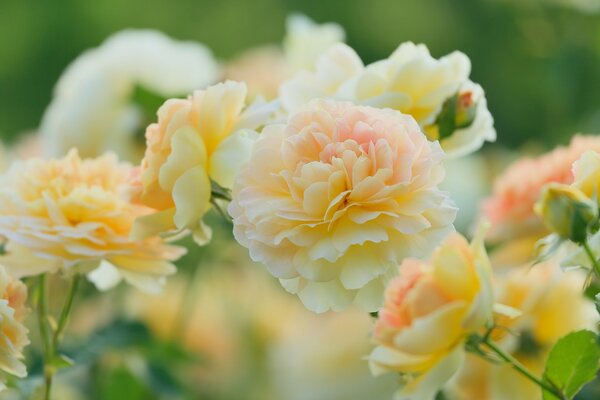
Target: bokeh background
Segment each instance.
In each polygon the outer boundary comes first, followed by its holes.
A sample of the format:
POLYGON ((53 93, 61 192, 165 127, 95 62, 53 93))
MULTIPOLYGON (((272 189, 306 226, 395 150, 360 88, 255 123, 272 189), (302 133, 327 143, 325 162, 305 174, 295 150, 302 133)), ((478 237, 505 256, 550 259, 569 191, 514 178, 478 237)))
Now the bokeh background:
POLYGON ((532 140, 542 141, 548 145, 563 141, 574 132, 600 132, 600 3, 596 0, 372 0, 252 0, 175 0, 167 3, 159 0, 108 0, 92 2, 76 0, 57 0, 50 2, 1 0, 0 5, 0 134, 2 138, 13 138, 22 132, 36 127, 51 96, 53 85, 69 62, 87 48, 97 46, 110 34, 125 28, 155 28, 179 39, 192 39, 207 44, 219 58, 226 60, 244 49, 266 43, 280 43, 285 29, 285 18, 291 11, 300 11, 319 22, 336 21, 346 29, 348 42, 367 62, 386 57, 400 42, 409 40, 426 43, 437 58, 458 48, 470 56, 473 66, 472 79, 484 86, 499 135, 499 143, 514 147, 532 140))
MULTIPOLYGON (((566 142, 575 132, 600 133, 600 0, 221 0, 105 0, 101 1, 57 0, 51 2, 0 0, 0 141, 14 143, 19 136, 35 130, 52 96, 53 87, 65 67, 84 50, 98 45, 111 34, 125 28, 153 28, 177 39, 195 40, 208 46, 220 60, 227 61, 246 49, 266 44, 280 44, 285 31, 285 18, 292 12, 300 12, 319 22, 337 21, 347 32, 347 42, 368 62, 387 57, 402 41, 424 42, 436 58, 458 49, 472 58, 472 80, 483 85, 498 133, 498 144, 485 146, 483 155, 449 166, 448 188, 456 192, 462 210, 459 228, 468 230, 479 199, 488 190, 490 162, 482 157, 520 151, 536 151, 566 142), (467 168, 473 176, 469 183, 460 172, 467 168)), ((221 223, 212 246, 204 250, 189 246, 192 252, 178 263, 179 271, 162 297, 148 297, 123 286, 101 297, 88 283, 82 290, 64 352, 76 361, 76 367, 59 375, 56 399, 73 399, 352 400, 389 398, 395 387, 395 377, 372 379, 361 357, 368 353, 369 317, 361 313, 316 316, 305 311, 295 297, 287 295, 260 267, 250 263, 244 250, 232 242, 229 227, 221 223)), ((30 379, 15 383, 23 394, 5 393, 1 398, 18 399, 36 395, 41 365, 38 350, 30 348, 30 379)), ((65 282, 55 281, 58 291, 65 282)))

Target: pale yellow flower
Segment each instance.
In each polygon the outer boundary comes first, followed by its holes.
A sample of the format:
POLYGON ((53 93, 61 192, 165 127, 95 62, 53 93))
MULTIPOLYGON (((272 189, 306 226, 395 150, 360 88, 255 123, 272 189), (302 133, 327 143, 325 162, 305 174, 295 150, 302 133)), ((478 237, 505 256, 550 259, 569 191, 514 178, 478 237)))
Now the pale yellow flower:
POLYGON ((160 233, 177 233, 191 231, 199 244, 204 244, 210 240, 211 234, 210 228, 203 223, 203 217, 211 206, 211 180, 228 189, 232 186, 235 173, 247 158, 257 133, 249 128, 256 128, 264 122, 271 112, 271 108, 258 106, 245 107, 246 84, 228 81, 194 92, 188 99, 170 99, 158 110, 158 122, 150 125, 146 130, 147 147, 138 178, 134 183, 134 192, 140 203, 153 208, 156 212, 138 219, 132 237, 142 238, 160 233))
MULTIPOLYGON (((24 357, 22 352, 25 346, 29 345, 28 330, 23 323, 24 318, 28 311, 26 306, 27 294, 27 288, 22 282, 11 277, 6 271, 4 267, 0 266, 0 370, 6 373, 22 378, 28 375, 23 360, 24 357)), ((5 388, 4 377, 0 377, 0 390, 5 388)))
POLYGON ((396 395, 396 399, 432 400, 438 391, 459 369, 465 354, 464 345, 466 338, 484 327, 492 319, 493 297, 491 282, 491 268, 481 238, 477 238, 471 245, 460 235, 452 233, 434 253, 430 262, 407 258, 400 267, 400 275, 390 282, 386 290, 386 302, 381 311, 374 332, 374 340, 377 346, 369 357, 372 371, 377 374, 396 371, 405 377, 405 384, 396 395))
POLYGON ((15 162, 7 173, 0 178, 0 232, 7 240, 7 254, 2 257, 2 261, 14 276, 28 276, 61 270, 67 272, 77 267, 83 272, 93 269, 103 262, 106 267, 110 266, 118 272, 118 276, 137 286, 150 290, 157 290, 164 277, 175 272, 175 267, 169 262, 182 255, 182 248, 167 246, 156 236, 142 241, 129 241, 129 233, 136 217, 147 214, 150 210, 145 207, 134 205, 123 195, 132 169, 128 164, 118 163, 117 158, 110 154, 94 159, 81 159, 74 149, 64 158, 51 160, 33 159, 15 162))
MULTIPOLYGON (((593 302, 585 297, 582 292, 586 275, 575 271, 563 272, 555 259, 532 267, 527 265, 495 275, 495 288, 497 302, 517 309, 521 312, 517 318, 497 318, 496 323, 504 328, 495 330, 494 338, 504 350, 509 352, 536 374, 541 376, 549 350, 559 338, 572 331, 583 329, 595 329, 598 318, 593 302)), ((473 356, 468 358, 460 372, 447 388, 450 399, 463 400, 501 400, 505 399, 526 400, 540 397, 540 388, 519 375, 508 365, 494 365, 473 356)))
POLYGON ((316 23, 305 15, 294 13, 287 18, 286 25, 286 34, 283 44, 283 49, 286 61, 291 71, 305 70, 312 68, 317 58, 332 45, 345 40, 345 33, 342 27, 335 23, 331 22, 320 24, 316 23))
POLYGON ((282 84, 280 92, 282 104, 287 111, 293 112, 299 109, 310 100, 316 98, 333 98, 381 108, 392 108, 413 116, 431 140, 440 140, 443 149, 451 156, 461 156, 474 151, 481 147, 485 141, 495 141, 496 135, 482 88, 469 80, 470 62, 467 56, 457 51, 438 59, 433 58, 425 46, 407 42, 400 45, 389 58, 375 62, 365 67, 354 50, 344 44, 336 44, 318 58, 313 71, 304 71, 282 84))
POLYGON ((62 157, 73 147, 77 148, 84 157, 96 157, 108 150, 116 152, 120 157, 138 161, 143 151, 137 132, 143 132, 146 122, 140 105, 135 103, 133 95, 137 85, 162 98, 185 95, 193 90, 200 89, 215 82, 218 76, 217 62, 208 48, 197 42, 175 40, 158 31, 150 30, 124 30, 111 36, 97 48, 87 50, 69 65, 60 78, 55 88, 52 101, 45 112, 40 129, 45 155, 52 157, 62 157))
POLYGON ((298 295, 307 308, 316 312, 340 310, 354 302, 373 312, 381 305, 384 283, 404 257, 426 255, 450 230, 457 211, 446 193, 437 188, 444 175, 442 162, 443 154, 437 143, 428 141, 412 118, 393 110, 383 110, 340 102, 318 100, 311 103, 308 109, 291 117, 287 125, 271 125, 266 128, 254 146, 250 160, 238 175, 229 209, 234 221, 234 235, 239 242, 250 250, 250 256, 256 261, 265 263, 272 274, 278 278, 287 290, 298 295))

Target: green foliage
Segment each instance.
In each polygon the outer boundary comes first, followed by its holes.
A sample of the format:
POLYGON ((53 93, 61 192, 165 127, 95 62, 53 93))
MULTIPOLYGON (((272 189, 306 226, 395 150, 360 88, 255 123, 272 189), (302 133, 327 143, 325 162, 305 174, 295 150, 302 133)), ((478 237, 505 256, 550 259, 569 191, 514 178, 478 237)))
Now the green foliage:
MULTIPOLYGON (((573 332, 565 336, 558 341, 552 349, 547 360, 543 378, 545 382, 558 388, 565 395, 564 399, 573 399, 585 384, 593 380, 599 367, 600 359, 600 347, 596 334, 587 330, 580 330, 582 331, 573 332)), ((544 400, 555 400, 556 396, 548 392, 544 391, 543 396, 544 400)))
POLYGON ((121 366, 110 371, 104 378, 103 384, 99 386, 100 391, 96 394, 96 398, 100 400, 142 400, 153 399, 155 398, 141 380, 136 376, 129 369, 124 366, 121 366))

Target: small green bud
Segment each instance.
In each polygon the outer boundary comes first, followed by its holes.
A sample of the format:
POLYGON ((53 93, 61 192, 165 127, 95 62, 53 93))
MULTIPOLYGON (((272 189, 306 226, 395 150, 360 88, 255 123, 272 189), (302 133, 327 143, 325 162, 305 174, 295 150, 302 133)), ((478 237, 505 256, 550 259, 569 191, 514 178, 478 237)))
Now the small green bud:
POLYGON ((597 205, 586 196, 578 189, 571 186, 560 184, 549 184, 545 188, 539 201, 535 206, 535 211, 542 219, 548 228, 563 239, 567 239, 577 243, 585 243, 591 226, 596 223, 598 211, 597 205))

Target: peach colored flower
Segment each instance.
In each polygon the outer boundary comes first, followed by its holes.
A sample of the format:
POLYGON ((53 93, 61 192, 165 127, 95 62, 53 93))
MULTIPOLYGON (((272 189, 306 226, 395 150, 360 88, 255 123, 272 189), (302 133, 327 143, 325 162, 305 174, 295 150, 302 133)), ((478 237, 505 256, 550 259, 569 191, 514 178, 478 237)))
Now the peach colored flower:
POLYGON ((234 220, 234 233, 237 240, 248 249, 253 260, 265 263, 272 274, 278 278, 287 290, 298 295, 308 309, 318 312, 342 309, 354 302, 369 310, 376 310, 381 303, 384 282, 394 271, 399 262, 405 257, 426 255, 450 230, 457 211, 447 194, 436 187, 444 177, 443 154, 438 144, 428 141, 412 118, 393 110, 384 110, 325 100, 315 100, 306 110, 291 117, 287 125, 271 125, 266 128, 254 146, 249 163, 238 173, 229 210, 234 220))
POLYGON ((118 163, 116 156, 110 154, 94 159, 81 159, 76 151, 72 150, 65 158, 50 160, 34 159, 16 162, 6 174, 1 177, 0 200, 0 232, 7 240, 7 254, 0 259, 14 276, 30 276, 46 272, 69 271, 76 267, 82 272, 92 270, 102 263, 115 269, 118 276, 137 286, 150 290, 157 290, 164 277, 175 272, 175 268, 169 261, 176 259, 183 253, 182 248, 164 245, 159 237, 154 237, 141 241, 129 241, 129 233, 136 217, 147 214, 150 210, 145 207, 131 204, 123 193, 128 181, 131 167, 127 164, 118 163))
MULTIPOLYGON (((22 282, 11 277, 6 271, 4 267, 0 266, 0 352, 2 355, 0 358, 0 370, 6 373, 22 378, 28 375, 23 360, 24 357, 22 352, 25 346, 29 345, 28 330, 23 323, 24 318, 27 313, 26 303, 27 297, 27 288, 22 282)), ((5 388, 5 381, 4 377, 0 377, 0 390, 5 388)))
POLYGON ((211 231, 203 222, 203 217, 211 206, 211 180, 226 188, 231 188, 235 173, 246 160, 257 133, 248 128, 255 128, 262 124, 272 111, 270 107, 245 107, 247 89, 245 84, 232 81, 227 81, 193 93, 188 99, 170 99, 158 110, 158 122, 150 125, 146 130, 147 147, 137 181, 134 180, 135 196, 140 203, 157 210, 137 220, 131 237, 142 238, 160 233, 174 234, 191 231, 199 245, 210 241, 211 231))
POLYGON ((451 156, 460 156, 473 152, 482 146, 485 141, 494 141, 497 136, 482 88, 468 79, 471 65, 467 56, 459 52, 454 52, 439 59, 432 58, 426 46, 407 42, 402 44, 387 58, 365 66, 353 49, 343 44, 336 44, 318 58, 313 71, 302 71, 281 85, 280 94, 283 107, 290 113, 301 109, 309 100, 317 98, 330 98, 383 108, 391 108, 413 116, 430 140, 439 140, 443 149, 451 156), (446 103, 455 105, 451 107, 445 107, 446 103), (455 95, 458 100, 453 103, 455 95))
POLYGON ((482 213, 492 224, 489 237, 492 241, 500 241, 534 234, 538 239, 544 236, 547 232, 541 220, 534 213, 534 205, 540 196, 542 189, 547 183, 554 182, 568 184, 573 183, 572 164, 587 150, 595 150, 600 151, 600 138, 595 136, 577 136, 573 138, 568 147, 559 147, 552 151, 536 158, 522 158, 510 166, 501 176, 496 179, 491 196, 484 201, 482 213))
POLYGON ((481 329, 492 319, 493 297, 491 285, 491 267, 483 246, 482 238, 478 237, 471 245, 459 234, 451 234, 437 249, 429 262, 412 259, 406 259, 400 267, 400 275, 392 280, 386 289, 384 307, 379 313, 373 336, 377 346, 369 357, 372 370, 375 374, 398 371, 405 379, 405 384, 397 394, 396 399, 432 400, 439 389, 456 373, 464 358, 464 343, 468 335, 481 329))

